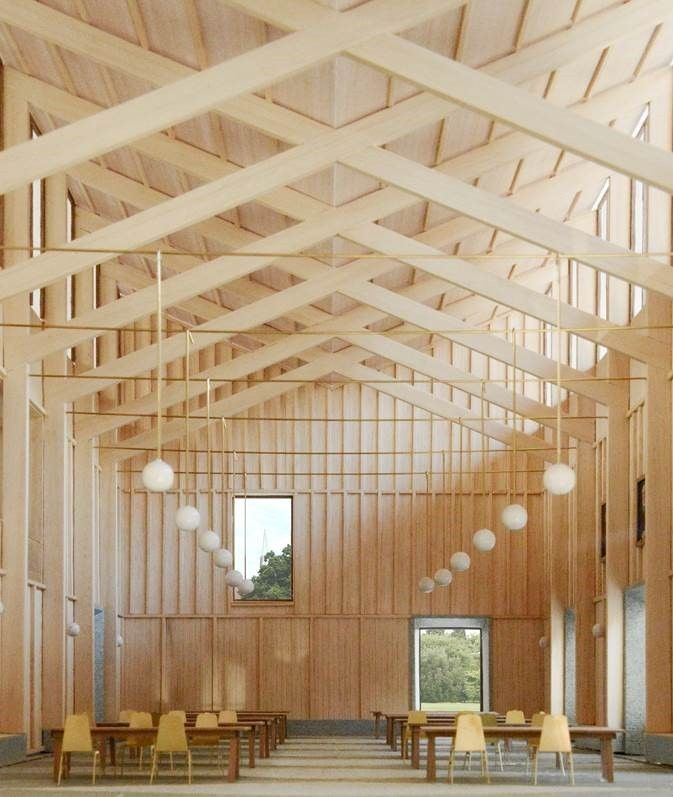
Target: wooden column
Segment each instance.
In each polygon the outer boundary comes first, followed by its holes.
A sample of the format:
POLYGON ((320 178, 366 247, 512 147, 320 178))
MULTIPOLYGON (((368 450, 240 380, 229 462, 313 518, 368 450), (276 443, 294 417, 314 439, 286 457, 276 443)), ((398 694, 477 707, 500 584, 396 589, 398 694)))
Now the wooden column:
MULTIPOLYGON (((594 667, 595 654, 594 649, 595 641, 593 637, 596 551, 595 534, 595 451, 592 445, 577 440, 577 482, 575 503, 577 515, 575 585, 574 590, 576 614, 576 699, 577 721, 582 724, 594 724, 596 715, 596 685, 594 667)), ((597 414, 594 402, 578 397, 577 402, 578 414, 597 414)))
MULTIPOLYGON (((103 454, 100 459, 101 468, 100 489, 100 525, 99 536, 101 549, 99 553, 100 579, 100 602, 104 610, 105 626, 104 649, 104 677, 105 715, 107 719, 114 720, 119 716, 119 700, 120 651, 117 645, 117 636, 123 634, 119 626, 118 575, 119 560, 118 517, 118 477, 116 464, 103 454)), ((104 305, 117 299, 118 294, 116 281, 111 275, 111 264, 103 264, 100 274, 99 293, 100 304, 104 305)), ((111 332, 100 335, 98 352, 101 365, 118 357, 118 332, 111 332)), ((99 393, 98 406, 100 411, 110 411, 117 404, 118 387, 113 387, 99 393)), ((112 433, 98 438, 101 445, 113 443, 116 436, 112 433)))
MULTIPOLYGON (((671 515, 673 508, 671 499, 672 479, 671 459, 672 443, 671 429, 672 419, 671 383, 664 371, 648 368, 646 403, 646 538, 644 548, 644 569, 646 588, 646 730, 650 733, 673 731, 673 651, 671 617, 673 606, 671 595, 672 547, 671 515)), ((648 249, 667 252, 671 247, 671 197, 661 191, 649 189, 648 249)), ((651 101, 650 143, 671 150, 673 81, 669 90, 651 101)), ((645 312, 648 325, 671 324, 671 301, 648 291, 645 312)), ((671 344, 671 331, 652 329, 649 334, 671 344)))
MULTIPOLYGON (((46 588, 43 612, 43 724, 46 729, 62 725, 65 713, 66 640, 65 636, 66 616, 65 550, 66 508, 66 493, 71 475, 67 472, 66 447, 67 443, 65 405, 50 398, 55 381, 47 377, 45 381, 45 396, 44 497, 46 510, 44 516, 44 581, 46 588)), ((48 177, 45 183, 45 242, 47 246, 60 246, 67 241, 67 190, 65 174, 48 177)), ((65 322, 67 297, 66 281, 62 280, 45 289, 45 318, 48 323, 58 324, 65 322)), ((43 363, 47 374, 66 374, 66 354, 61 352, 48 357, 43 363)))
MULTIPOLYGON (((3 731, 28 733, 30 728, 30 664, 29 653, 31 632, 29 598, 27 584, 28 568, 29 444, 29 398, 28 369, 23 365, 9 370, 3 384, 2 485, 2 567, 5 572, 2 582, 2 599, 6 610, 0 621, 0 713, 3 731)), ((28 246, 30 242, 29 188, 24 187, 3 196, 3 241, 6 246, 28 246)), ((27 103, 14 88, 3 71, 3 147, 8 148, 30 138, 30 124, 27 103)), ((29 297, 24 294, 3 302, 4 322, 26 324, 29 320, 29 297)), ((26 329, 6 328, 3 343, 7 351, 18 339, 28 334, 26 329)), ((2 260, 5 269, 25 259, 27 252, 6 250, 2 260)))
MULTIPOLYGON (((629 394, 628 381, 612 383, 611 390, 613 401, 608 410, 607 460, 606 469, 606 525, 607 529, 605 599, 605 697, 605 716, 596 718, 599 723, 605 722, 613 727, 623 727, 624 705, 624 643, 623 592, 628 583, 629 537, 628 505, 629 497, 629 471, 627 465, 629 458, 629 428, 627 416, 629 405, 629 394)), ((629 373, 629 359, 610 350, 606 356, 609 377, 627 377, 629 373)))
MULTIPOLYGON (((93 511, 94 505, 94 473, 93 444, 90 440, 82 443, 76 442, 74 453, 74 582, 76 599, 76 619, 81 629, 80 635, 75 641, 74 666, 74 706, 76 712, 88 711, 92 718, 94 713, 94 606, 95 602, 94 581, 96 553, 94 543, 95 520, 93 511)), ((93 307, 93 271, 89 270, 76 275, 74 279, 75 317, 93 307)), ((76 372, 80 373, 93 367, 93 347, 91 343, 84 343, 75 349, 76 372)), ((75 403, 75 409, 91 411, 95 404, 89 397, 75 403)), ((75 440, 78 431, 75 424, 75 440)))

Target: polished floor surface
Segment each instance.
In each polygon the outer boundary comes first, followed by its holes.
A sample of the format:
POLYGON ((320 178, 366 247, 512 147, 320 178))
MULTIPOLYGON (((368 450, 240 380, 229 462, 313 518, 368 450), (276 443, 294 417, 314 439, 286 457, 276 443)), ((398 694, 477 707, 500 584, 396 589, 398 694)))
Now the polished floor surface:
MULTIPOLYGON (((149 786, 147 770, 140 772, 134 767, 127 769, 124 778, 104 776, 94 788, 87 776, 90 770, 86 760, 73 764, 73 776, 58 791, 95 794, 99 797, 140 794, 201 795, 229 794, 244 797, 298 797, 302 795, 321 797, 418 797, 426 795, 549 795, 553 794, 574 795, 673 795, 673 769, 649 766, 635 760, 616 757, 615 784, 600 783, 599 757, 591 753, 576 753, 576 787, 570 787, 550 758, 542 763, 540 782, 537 788, 528 784, 525 771, 525 757, 520 746, 508 756, 504 774, 494 770, 491 786, 481 784, 476 765, 473 772, 457 770, 456 782, 452 788, 446 781, 446 747, 439 751, 439 780, 434 785, 424 782, 424 770, 414 771, 380 740, 349 737, 305 737, 290 739, 267 760, 260 761, 253 771, 242 765, 240 780, 234 784, 224 782, 207 754, 195 753, 194 783, 187 787, 181 766, 177 764, 175 773, 165 770, 156 784, 149 786)), ((57 792, 57 787, 51 780, 51 757, 41 756, 21 764, 0 769, 0 797, 29 797, 57 792)))

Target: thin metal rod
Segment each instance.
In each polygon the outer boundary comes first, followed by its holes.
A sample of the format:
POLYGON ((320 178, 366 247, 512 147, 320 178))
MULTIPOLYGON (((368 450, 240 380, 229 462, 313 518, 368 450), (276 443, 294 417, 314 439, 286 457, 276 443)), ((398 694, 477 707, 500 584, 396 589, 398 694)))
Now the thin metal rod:
POLYGON ((162 378, 163 356, 162 287, 162 254, 160 250, 156 252, 156 276, 157 298, 157 317, 156 321, 157 335, 157 359, 158 363, 157 370, 156 390, 157 396, 157 458, 161 460, 162 450, 162 378))
MULTIPOLYGON (((416 450, 412 452, 407 451, 353 450, 340 451, 318 450, 296 450, 292 451, 286 450, 281 451, 261 450, 248 450, 239 452, 225 449, 219 453, 227 455, 232 454, 237 457, 238 453, 245 455, 289 456, 402 456, 427 455, 445 453, 444 449, 438 449, 424 452, 416 450)), ((95 447, 101 450, 125 450, 136 451, 140 453, 148 449, 140 447, 117 445, 100 445, 95 447)), ((452 449, 452 453, 460 454, 465 453, 491 453, 491 449, 452 449)), ((518 452, 527 451, 542 451, 541 447, 518 448, 518 452)), ((180 448, 164 448, 164 452, 181 452, 180 448)), ((193 449, 191 453, 206 453, 207 449, 193 449)), ((563 450, 576 450, 576 446, 565 446, 563 450)))
MULTIPOLYGON (((304 477, 319 476, 359 476, 363 477, 376 476, 386 476, 390 477, 410 475, 415 476, 427 476, 429 471, 398 471, 395 473, 388 471, 376 471, 364 473, 358 472, 324 471, 301 472, 291 471, 282 472, 278 471, 256 471, 254 476, 300 476, 304 477)), ((505 474, 509 472, 509 468, 502 470, 487 470, 486 473, 491 474, 505 474)), ((545 470, 541 468, 534 469, 527 468, 521 472, 542 472, 545 470)), ((475 475, 475 470, 454 471, 454 473, 468 474, 475 475)), ((133 473, 142 473, 142 469, 130 469, 124 472, 133 473)), ((200 475, 205 475, 209 471, 196 471, 200 475)), ((244 483, 247 478, 245 472, 243 475, 244 483)), ((207 491, 211 493, 214 491, 207 491)))
POLYGON ((557 430, 556 451, 557 457, 557 463, 561 463, 561 451, 560 447, 561 439, 561 352, 562 340, 561 317, 561 260, 558 252, 556 256, 557 280, 556 324, 557 350, 556 372, 557 404, 556 410, 557 430))
MULTIPOLYGON (((517 333, 516 327, 512 329, 513 351, 513 374, 512 378, 513 384, 513 449, 512 454, 514 475, 513 473, 513 483, 514 491, 516 488, 517 449, 517 386, 516 382, 517 370, 517 347, 516 343, 517 333)), ((522 430, 524 432, 525 426, 522 430)))
MULTIPOLYGON (((207 387, 206 401, 207 419, 206 435, 207 441, 207 468, 208 490, 208 527, 212 530, 213 524, 213 495, 212 472, 211 430, 211 389, 210 380, 208 380, 207 387)), ((195 476, 197 472, 195 469, 195 476)))

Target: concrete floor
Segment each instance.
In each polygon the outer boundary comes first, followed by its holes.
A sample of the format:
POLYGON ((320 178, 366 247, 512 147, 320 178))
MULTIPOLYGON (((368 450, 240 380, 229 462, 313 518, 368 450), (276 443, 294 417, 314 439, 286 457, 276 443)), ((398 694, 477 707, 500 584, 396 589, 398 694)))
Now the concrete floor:
MULTIPOLYGON (((540 784, 536 787, 530 785, 525 775, 525 755, 520 745, 509 756, 503 773, 493 770, 492 785, 481 784, 476 765, 473 772, 457 771, 456 783, 450 787, 446 779, 447 748, 443 746, 438 755, 440 780, 434 784, 424 782, 424 770, 414 771, 380 740, 354 737, 292 737, 268 759, 260 762, 253 771, 242 765, 240 780, 234 784, 227 783, 210 764, 207 754, 195 753, 194 781, 191 787, 187 785, 180 765, 173 774, 166 769, 156 784, 149 786, 147 769, 141 773, 132 767, 122 779, 107 775, 94 787, 90 784, 88 759, 73 762, 73 777, 58 789, 51 779, 51 757, 41 756, 24 763, 0 769, 0 797, 30 797, 61 792, 116 797, 138 794, 199 795, 231 794, 237 797, 298 797, 305 794, 314 797, 417 797, 450 793, 454 795, 569 795, 636 795, 673 797, 673 769, 651 766, 635 760, 616 757, 615 784, 600 783, 599 757, 592 753, 577 753, 575 757, 577 785, 571 788, 554 767, 551 758, 542 759, 540 784)), ((491 756, 491 769, 495 769, 491 756)))

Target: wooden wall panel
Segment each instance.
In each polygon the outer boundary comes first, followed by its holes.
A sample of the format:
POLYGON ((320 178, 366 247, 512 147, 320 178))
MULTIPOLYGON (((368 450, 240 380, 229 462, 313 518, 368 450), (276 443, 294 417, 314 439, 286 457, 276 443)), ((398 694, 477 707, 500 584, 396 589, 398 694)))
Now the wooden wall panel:
POLYGON ((161 682, 162 678, 161 655, 161 619, 126 619, 124 623, 124 644, 122 649, 120 709, 133 709, 145 711, 161 711, 161 682))
POLYGON ((525 619, 494 619, 491 624, 490 644, 492 709, 501 712, 514 708, 522 709, 527 716, 539 710, 549 710, 545 703, 544 684, 544 669, 545 653, 538 645, 539 638, 544 634, 544 621, 525 619))
POLYGON ((259 680, 260 684, 259 705, 267 708, 289 710, 294 717, 308 717, 311 688, 310 649, 310 639, 309 620, 305 619, 266 618, 260 621, 260 645, 259 680))
POLYGON ((331 717, 336 719, 358 717, 360 713, 359 674, 360 663, 359 648, 359 621, 355 619, 338 619, 316 618, 311 621, 311 676, 310 717, 315 718, 331 717))
POLYGON ((409 683, 409 621, 405 619, 377 619, 362 619, 360 655, 360 681, 362 718, 369 718, 372 710, 393 711, 405 710, 410 704, 409 683))
POLYGON ((216 621, 216 634, 213 667, 213 708, 254 709, 259 708, 259 627, 260 621, 256 618, 246 618, 234 619, 229 618, 216 621))
POLYGON ((169 709, 208 709, 212 707, 213 643, 213 628, 211 619, 180 618, 166 620, 166 630, 164 674, 165 686, 164 705, 169 709))

